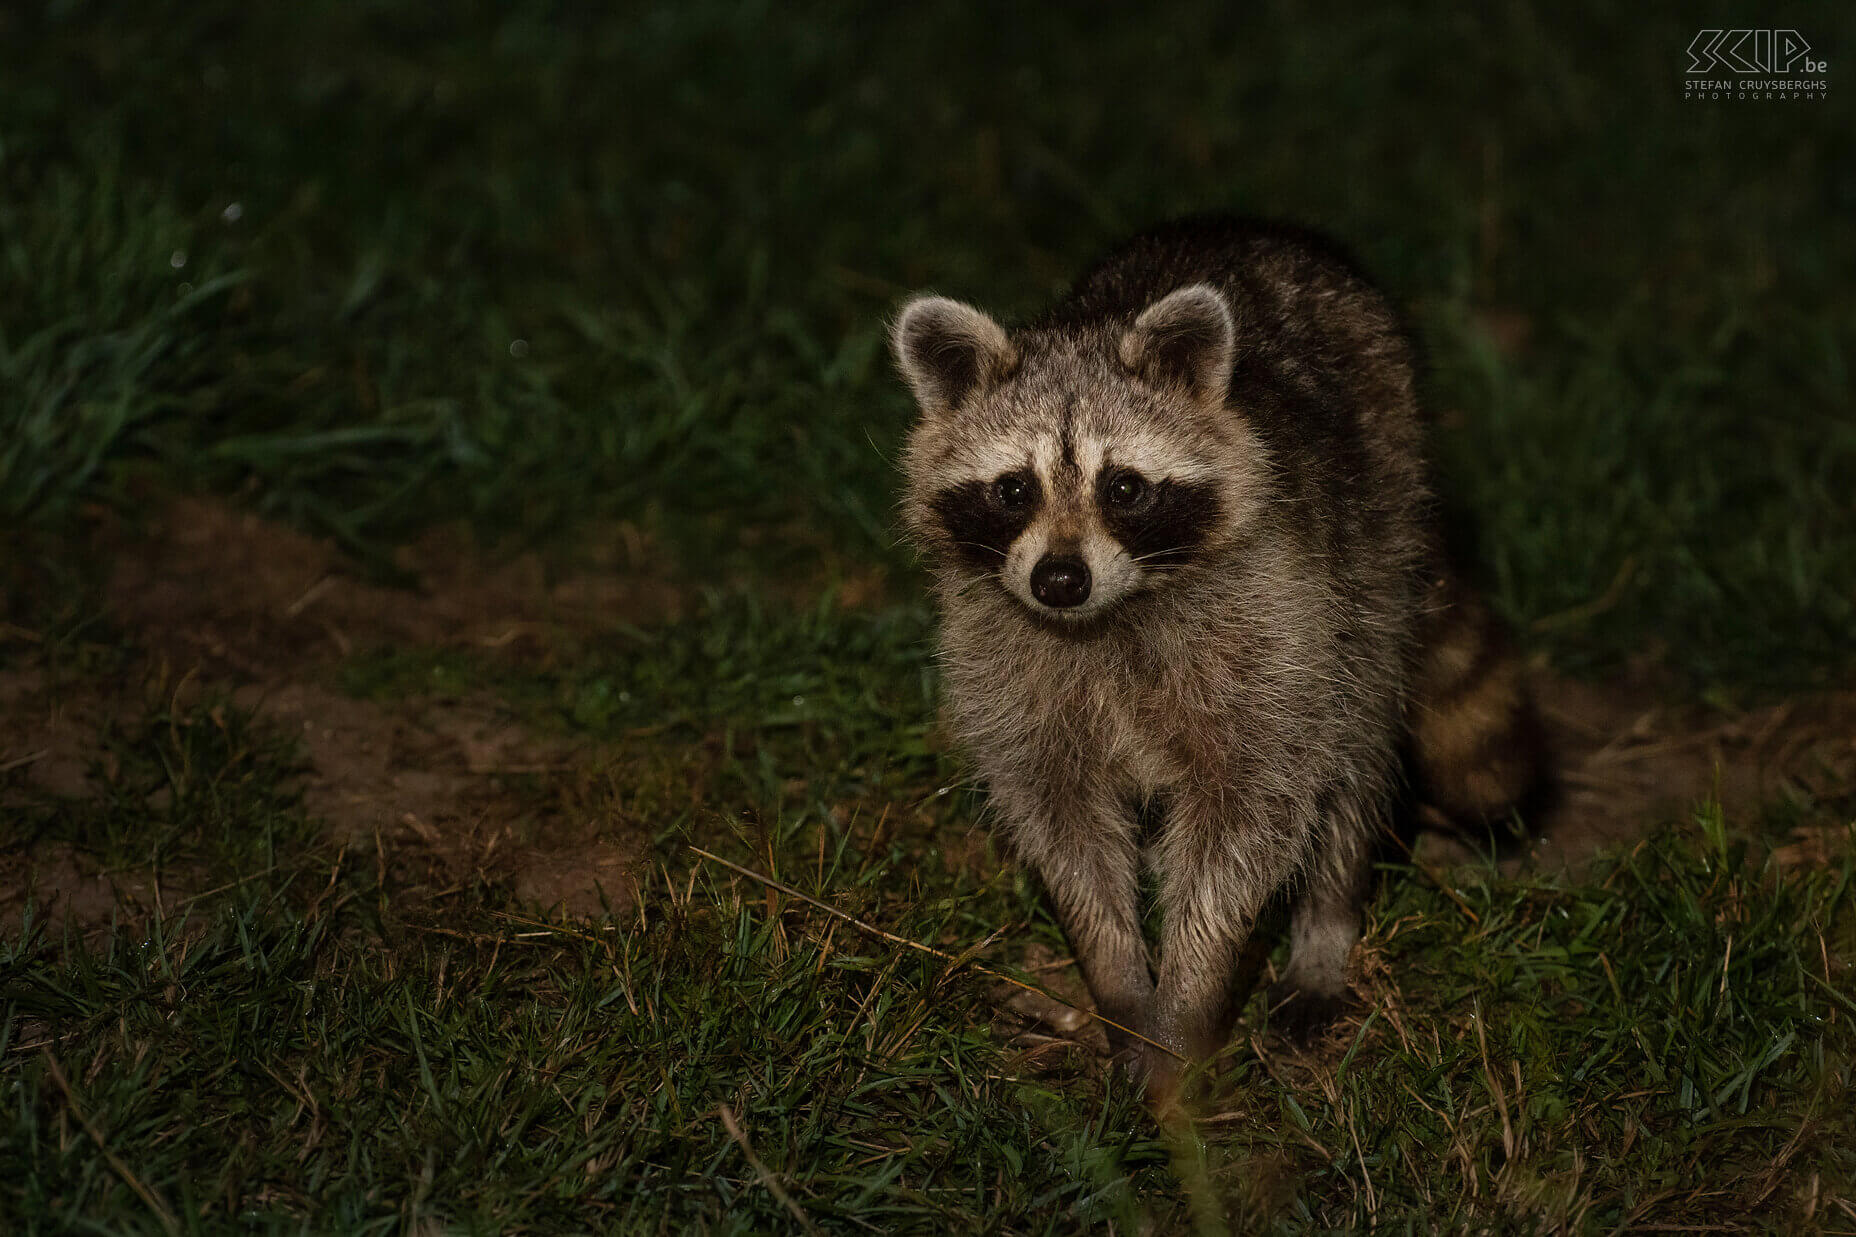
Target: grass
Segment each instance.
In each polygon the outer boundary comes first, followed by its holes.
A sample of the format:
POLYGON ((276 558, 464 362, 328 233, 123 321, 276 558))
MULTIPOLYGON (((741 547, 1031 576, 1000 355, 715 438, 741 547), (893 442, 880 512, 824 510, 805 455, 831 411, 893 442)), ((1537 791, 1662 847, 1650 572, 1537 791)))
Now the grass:
MULTIPOLYGON (((1232 1044, 1195 1131, 1164 1130, 1084 1055, 1025 1038, 984 977, 884 942, 690 855, 692 841, 916 941, 1008 969, 1062 952, 1036 890, 983 843, 983 799, 936 736, 931 622, 893 528, 894 454, 911 412, 883 354, 884 315, 917 286, 1029 313, 1116 235, 1164 215, 1218 207, 1300 219, 1342 236, 1391 289, 1425 339, 1446 484, 1496 603, 1558 670, 1599 677, 1630 665, 1722 705, 1848 681, 1856 618, 1854 176, 1847 100, 1699 106, 1679 97, 1692 8, 1365 6, 1066 8, 1013 20, 941 9, 693 3, 593 16, 544 4, 258 6, 156 0, 127 9, 60 0, 0 13, 0 521, 16 534, 0 570, 0 670, 102 685, 143 671, 145 634, 110 626, 85 531, 100 506, 137 518, 168 492, 205 491, 337 540, 385 576, 406 538, 462 519, 485 544, 572 555, 589 528, 626 521, 661 570, 710 593, 680 624, 603 631, 539 661, 417 646, 355 655, 330 673, 351 694, 379 702, 486 696, 524 724, 600 753, 561 790, 572 810, 640 833, 642 896, 612 920, 538 921, 492 876, 437 889, 390 847, 342 846, 302 805, 303 753, 227 701, 161 702, 97 727, 92 797, 49 799, 0 751, 0 858, 60 853, 163 880, 169 895, 85 936, 35 919, 0 941, 0 1228, 9 1231, 777 1231, 876 1231, 1601 1230, 1649 1225, 1856 1226, 1850 860, 1800 872, 1768 857, 1788 828, 1849 823, 1847 794, 1728 816, 1707 802, 1587 873, 1555 879, 1384 868, 1363 953, 1372 1014, 1332 1053, 1299 1059, 1265 1033, 1232 1044), (801 599, 816 580, 864 571, 895 584, 874 610, 801 599)), ((1770 15, 1837 61, 1856 40, 1851 14, 1822 7, 1770 15)))
MULTIPOLYGON (((1472 878, 1449 894, 1407 867, 1386 867, 1365 942, 1373 1012, 1341 1054, 1299 1059, 1265 1038, 1240 1039, 1214 1067, 1215 1102, 1193 1136, 1155 1130, 1126 1086, 1071 1053, 1034 1062, 1000 1042, 992 981, 879 940, 687 854, 694 837, 900 935, 955 951, 1006 930, 985 959, 1008 966, 1061 941, 1023 877, 928 845, 972 825, 973 797, 924 795, 932 809, 877 819, 796 804, 772 821, 753 812, 753 778, 718 793, 723 821, 671 821, 658 838, 642 898, 613 922, 547 923, 483 888, 435 901, 362 852, 336 857, 301 829, 287 754, 225 741, 242 726, 220 708, 181 721, 191 784, 216 797, 187 836, 162 835, 170 807, 124 797, 111 818, 185 865, 218 855, 249 878, 124 931, 60 943, 32 924, 0 956, 0 1026, 12 1103, 0 1149, 0 1209, 12 1231, 160 1230, 159 1207, 191 1227, 363 1232, 433 1223, 469 1230, 765 1231, 791 1222, 769 1178, 819 1227, 1047 1232, 1224 1222, 1243 1227, 1608 1228, 1708 1221, 1723 1214, 1803 1217, 1811 1189, 1848 1200, 1856 1010, 1833 959, 1856 949, 1852 866, 1795 874, 1748 856, 1748 838, 1709 807, 1579 880, 1472 878), (720 1114, 725 1106, 765 1170, 755 1170, 720 1114)), ((771 709, 743 724, 773 776, 806 770, 823 797, 844 791, 856 737, 828 730, 825 753, 763 741, 782 721, 771 709)), ((176 719, 157 717, 122 749, 125 767, 172 768, 176 719)), ((928 768, 895 766, 864 793, 897 802, 928 768)), ((83 841, 87 809, 73 808, 65 836, 83 841)))
POLYGON ((78 848, 112 869, 182 870, 221 883, 276 866, 280 853, 301 849, 320 829, 301 812, 299 795, 291 786, 291 774, 302 772, 291 740, 221 701, 190 712, 170 707, 154 710, 131 728, 108 722, 96 739, 95 798, 83 801, 46 803, 17 815, 18 839, 27 848, 55 842, 78 848))
MULTIPOLYGON (((881 353, 882 319, 908 289, 928 284, 1011 312, 1033 309, 1117 234, 1168 213, 1224 207, 1306 220, 1349 240, 1411 310, 1431 349, 1452 490, 1472 515, 1499 604, 1523 621, 1577 613, 1622 580, 1612 606, 1539 633, 1569 667, 1614 667, 1655 632, 1673 674, 1792 687, 1848 663, 1856 532, 1846 497, 1856 470, 1848 365, 1856 330, 1846 279, 1856 244, 1838 222, 1856 199, 1844 102, 1706 108, 1679 98, 1680 63, 1697 19, 1682 9, 1621 19, 1599 4, 1394 18, 1341 5, 1237 17, 1210 3, 995 23, 916 10, 699 4, 595 19, 532 5, 451 7, 443 22, 386 5, 250 7, 162 2, 122 12, 48 3, 14 12, 0 57, 0 225, 11 296, 0 310, 0 378, 7 386, 0 511, 36 527, 99 498, 131 505, 138 472, 228 491, 382 559, 395 539, 436 519, 470 517, 488 537, 562 538, 594 517, 644 521, 682 561, 800 562, 823 546, 894 565, 891 460, 909 411, 881 353), (739 532, 783 531, 745 550, 739 532), (1498 347, 1493 320, 1525 345, 1498 347)), ((1794 20, 1824 47, 1849 41, 1849 15, 1812 9, 1794 20)))

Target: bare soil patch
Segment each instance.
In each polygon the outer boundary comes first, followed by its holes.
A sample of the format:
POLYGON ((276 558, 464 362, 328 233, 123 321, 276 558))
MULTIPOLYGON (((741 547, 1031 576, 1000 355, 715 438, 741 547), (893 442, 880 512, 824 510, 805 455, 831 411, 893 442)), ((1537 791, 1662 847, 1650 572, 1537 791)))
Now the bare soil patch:
POLYGON ((417 582, 412 589, 374 584, 329 541, 314 538, 217 502, 183 498, 143 530, 104 529, 98 547, 112 562, 107 598, 114 616, 152 651, 176 662, 265 680, 299 671, 303 666, 381 647, 471 647, 518 651, 558 634, 598 632, 620 623, 643 625, 677 620, 687 609, 687 592, 648 570, 649 548, 639 534, 623 529, 605 538, 617 545, 589 557, 633 559, 629 569, 581 569, 555 578, 534 551, 504 557, 482 552, 454 527, 435 530, 398 552, 395 565, 417 582))
POLYGON ((1697 706, 1668 706, 1650 689, 1625 683, 1593 684, 1546 676, 1537 683, 1538 697, 1558 752, 1560 800, 1535 827, 1534 861, 1549 867, 1577 863, 1599 850, 1629 843, 1656 823, 1679 818, 1705 797, 1716 796, 1730 816, 1748 814, 1777 799, 1787 799, 1809 812, 1830 810, 1832 822, 1803 824, 1775 856, 1791 866, 1826 862, 1848 844, 1848 825, 1856 808, 1856 692, 1828 692, 1730 714, 1697 706))
MULTIPOLYGON (((85 796, 102 757, 97 738, 111 722, 139 718, 152 701, 181 710, 218 695, 299 737, 306 758, 305 807, 328 827, 332 845, 381 849, 383 862, 424 870, 435 889, 478 880, 506 881, 522 901, 562 914, 590 914, 627 905, 633 893, 629 867, 640 848, 636 827, 611 812, 586 811, 584 795, 550 793, 549 780, 584 765, 610 763, 614 754, 531 733, 489 699, 412 698, 385 703, 352 698, 325 685, 329 668, 353 652, 384 648, 470 647, 518 657, 539 656, 620 625, 651 625, 679 618, 688 594, 645 569, 591 569, 554 576, 536 553, 499 557, 479 552, 456 530, 438 530, 402 552, 397 565, 419 582, 414 589, 375 584, 333 545, 219 503, 183 498, 138 531, 108 520, 97 530, 93 549, 107 565, 107 614, 143 654, 116 675, 53 673, 30 632, 9 630, 10 660, 0 672, 0 816, 38 796, 85 796)), ((50 910, 86 924, 104 923, 119 905, 147 905, 154 873, 107 872, 67 846, 0 851, 0 923, 16 923, 29 891, 50 910)), ((649 547, 621 529, 603 557, 645 561, 649 547)))
POLYGON ((66 843, 51 843, 36 847, 29 853, 23 850, 0 851, 0 932, 20 933, 29 900, 37 917, 67 920, 81 929, 109 923, 112 917, 142 918, 161 902, 151 873, 111 871, 66 843))

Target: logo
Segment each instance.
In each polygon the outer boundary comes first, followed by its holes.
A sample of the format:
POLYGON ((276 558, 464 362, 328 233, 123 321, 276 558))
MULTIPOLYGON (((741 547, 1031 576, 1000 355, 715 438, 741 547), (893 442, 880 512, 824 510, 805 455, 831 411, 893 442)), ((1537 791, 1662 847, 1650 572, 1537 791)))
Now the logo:
POLYGON ((1828 91, 1828 63, 1796 29, 1741 29, 1701 29, 1686 49, 1689 60, 1684 90, 1685 99, 1823 99, 1828 91))
POLYGON ((1704 29, 1698 33, 1687 49, 1691 61, 1686 71, 1689 75, 1708 74, 1718 67, 1735 73, 1748 74, 1760 73, 1775 74, 1791 73, 1795 68, 1802 73, 1816 73, 1826 71, 1826 62, 1807 58, 1811 48, 1796 30, 1704 29))

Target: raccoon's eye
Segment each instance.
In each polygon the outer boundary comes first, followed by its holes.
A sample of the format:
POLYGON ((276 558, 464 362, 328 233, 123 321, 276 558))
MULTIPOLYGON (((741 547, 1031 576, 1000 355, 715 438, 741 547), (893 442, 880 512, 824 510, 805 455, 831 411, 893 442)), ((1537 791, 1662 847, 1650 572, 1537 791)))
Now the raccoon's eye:
POLYGON ((1110 503, 1121 506, 1128 506, 1138 503, 1148 493, 1148 484, 1140 474, 1130 471, 1123 471, 1111 478, 1106 487, 1106 497, 1110 503))
POLYGON ((1023 507, 1029 503, 1032 497, 1031 482, 1021 474, 1013 473, 1002 476, 995 481, 992 488, 994 497, 999 505, 1009 510, 1015 510, 1023 507))

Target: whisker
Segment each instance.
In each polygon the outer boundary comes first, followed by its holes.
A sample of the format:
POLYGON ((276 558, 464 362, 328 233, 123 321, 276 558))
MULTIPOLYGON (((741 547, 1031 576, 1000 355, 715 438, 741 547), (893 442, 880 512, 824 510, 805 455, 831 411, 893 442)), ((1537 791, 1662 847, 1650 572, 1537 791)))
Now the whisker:
POLYGON ((1150 560, 1159 557, 1189 551, 1192 547, 1184 545, 1174 547, 1151 551, 1141 555, 1131 557, 1130 561, 1137 563, 1145 563, 1150 560))

